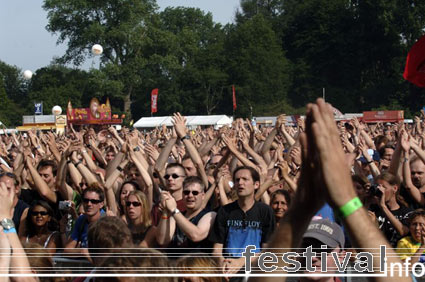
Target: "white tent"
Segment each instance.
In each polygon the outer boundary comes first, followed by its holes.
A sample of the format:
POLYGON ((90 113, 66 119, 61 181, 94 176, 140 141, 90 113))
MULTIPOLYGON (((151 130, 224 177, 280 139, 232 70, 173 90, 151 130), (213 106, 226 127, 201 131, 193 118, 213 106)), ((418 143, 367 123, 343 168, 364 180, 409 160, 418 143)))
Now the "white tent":
MULTIPOLYGON (((185 116, 187 123, 187 128, 193 129, 199 126, 213 126, 217 129, 225 125, 230 125, 234 119, 224 115, 210 115, 208 116, 185 116)), ((145 128, 152 128, 159 127, 165 125, 169 127, 172 126, 172 116, 165 116, 163 117, 143 117, 136 122, 133 126, 136 128, 144 129, 145 128)))

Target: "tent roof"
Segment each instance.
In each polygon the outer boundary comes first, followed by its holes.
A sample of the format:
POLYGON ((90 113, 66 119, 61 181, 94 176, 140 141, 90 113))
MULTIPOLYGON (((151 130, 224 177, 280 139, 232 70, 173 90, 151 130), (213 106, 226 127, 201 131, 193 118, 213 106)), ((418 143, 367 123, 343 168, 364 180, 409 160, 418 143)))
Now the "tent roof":
MULTIPOLYGON (((232 119, 225 115, 212 115, 208 116, 185 116, 187 122, 187 126, 210 125, 221 125, 230 124, 232 121, 232 119)), ((172 126, 172 116, 164 116, 162 117, 143 117, 137 121, 134 125, 135 128, 148 128, 160 126, 164 125, 168 126, 172 126)))

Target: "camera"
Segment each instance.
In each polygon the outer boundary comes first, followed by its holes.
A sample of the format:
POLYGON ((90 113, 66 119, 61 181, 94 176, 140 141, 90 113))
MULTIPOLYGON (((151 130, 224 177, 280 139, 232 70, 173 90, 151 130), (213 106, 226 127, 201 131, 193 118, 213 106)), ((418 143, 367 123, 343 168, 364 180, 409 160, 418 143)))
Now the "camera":
POLYGON ((59 210, 67 210, 71 208, 71 202, 65 201, 59 201, 59 210))
POLYGON ((369 189, 369 191, 370 195, 375 196, 379 198, 381 198, 383 194, 383 192, 378 188, 378 184, 373 184, 369 189))

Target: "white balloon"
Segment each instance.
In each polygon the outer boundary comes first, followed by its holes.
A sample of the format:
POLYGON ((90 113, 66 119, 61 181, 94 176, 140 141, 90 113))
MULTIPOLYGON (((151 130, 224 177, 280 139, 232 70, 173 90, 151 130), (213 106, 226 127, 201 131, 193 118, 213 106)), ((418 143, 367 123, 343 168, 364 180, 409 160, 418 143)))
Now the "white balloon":
POLYGON ((61 114, 62 112, 62 108, 59 106, 57 105, 53 107, 52 110, 52 114, 56 116, 61 114))
POLYGON ((100 44, 97 44, 93 45, 91 50, 92 52, 92 54, 97 55, 99 55, 103 53, 103 48, 100 44))
POLYGON ((32 71, 28 70, 25 70, 23 74, 25 79, 29 79, 27 80, 31 79, 33 74, 32 71))

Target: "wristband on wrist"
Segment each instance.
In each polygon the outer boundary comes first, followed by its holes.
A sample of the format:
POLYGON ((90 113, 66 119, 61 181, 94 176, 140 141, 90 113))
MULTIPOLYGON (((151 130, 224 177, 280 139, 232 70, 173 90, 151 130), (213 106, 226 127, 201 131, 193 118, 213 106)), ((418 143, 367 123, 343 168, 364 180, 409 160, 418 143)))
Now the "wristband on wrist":
POLYGON ((119 166, 117 168, 118 171, 122 172, 123 170, 123 168, 119 166))
POLYGON ((363 205, 359 197, 355 197, 339 208, 339 213, 342 218, 346 218, 362 207, 363 205))
POLYGON ((190 139, 190 136, 188 135, 186 135, 179 140, 182 142, 186 139, 190 139))
POLYGON ((17 233, 16 229, 15 228, 14 226, 13 228, 7 229, 3 229, 3 231, 5 234, 10 233, 17 233))

